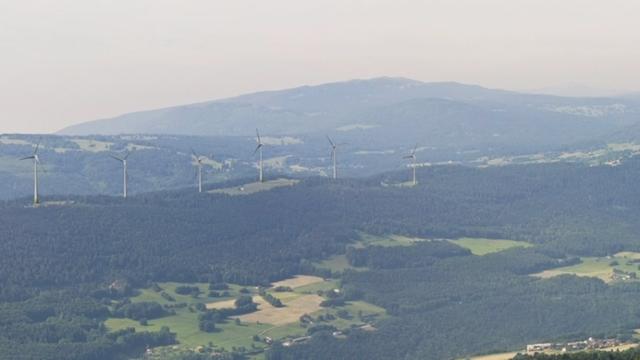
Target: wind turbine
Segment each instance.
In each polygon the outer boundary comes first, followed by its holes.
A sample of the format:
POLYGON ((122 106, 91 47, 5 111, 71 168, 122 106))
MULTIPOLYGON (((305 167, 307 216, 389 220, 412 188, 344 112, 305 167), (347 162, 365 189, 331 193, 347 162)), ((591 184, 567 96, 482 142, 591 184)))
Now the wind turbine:
POLYGON ((411 165, 412 169, 412 184, 413 186, 417 185, 416 172, 416 157, 417 143, 409 155, 402 157, 405 159, 411 159, 412 163, 411 165))
POLYGON ((261 141, 260 135, 258 129, 256 129, 256 133, 257 137, 256 138, 257 142, 257 146, 255 150, 254 151, 254 156, 256 152, 259 152, 259 182, 262 183, 263 181, 263 157, 262 148, 264 144, 261 141))
POLYGON ((333 179, 337 179, 337 168, 336 151, 338 146, 346 145, 344 143, 336 144, 331 139, 327 134, 327 138, 332 148, 331 155, 333 166, 333 179))
POLYGON ((129 157, 130 153, 128 150, 123 157, 119 157, 111 154, 109 156, 116 160, 120 161, 122 163, 123 167, 123 198, 127 198, 127 158, 129 157))
POLYGON ((25 160, 32 159, 33 161, 34 183, 34 193, 33 202, 35 206, 39 203, 38 190, 38 166, 40 162, 38 154, 39 146, 41 140, 38 140, 38 143, 37 143, 33 153, 31 156, 24 157, 19 160, 25 160))
POLYGON ((202 164, 205 157, 197 155, 195 151, 192 148, 192 155, 193 159, 197 162, 197 166, 198 186, 198 192, 201 193, 202 191, 202 164))

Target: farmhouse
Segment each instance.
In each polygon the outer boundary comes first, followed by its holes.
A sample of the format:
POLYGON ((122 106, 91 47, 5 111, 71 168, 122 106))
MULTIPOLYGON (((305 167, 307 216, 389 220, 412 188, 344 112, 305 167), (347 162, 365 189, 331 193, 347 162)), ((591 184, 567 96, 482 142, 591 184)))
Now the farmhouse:
POLYGON ((569 352, 574 351, 602 349, 614 347, 620 345, 620 342, 616 339, 595 339, 591 337, 586 340, 563 343, 545 343, 531 344, 527 345, 526 350, 529 353, 556 351, 569 352))

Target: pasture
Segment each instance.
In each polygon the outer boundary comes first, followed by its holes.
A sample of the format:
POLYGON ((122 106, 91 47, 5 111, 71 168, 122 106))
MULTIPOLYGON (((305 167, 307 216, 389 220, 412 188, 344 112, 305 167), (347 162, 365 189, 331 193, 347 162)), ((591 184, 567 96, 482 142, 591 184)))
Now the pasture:
MULTIPOLYGON (((626 273, 637 273, 640 269, 640 253, 630 252, 621 252, 612 256, 602 257, 583 257, 579 264, 547 270, 533 275, 542 278, 547 278, 564 274, 570 274, 578 276, 595 277, 607 282, 621 281, 622 279, 614 276, 614 270, 626 273)), ((628 278, 626 281, 632 280, 628 278)))
POLYGON ((581 263, 565 267, 547 270, 533 275, 542 278, 548 278, 565 274, 569 274, 578 276, 593 277, 599 278, 605 281, 610 281, 613 268, 609 264, 612 260, 604 258, 581 258, 581 263))
POLYGON ((244 347, 249 348, 254 344, 263 346, 265 344, 253 342, 252 336, 273 327, 265 324, 258 324, 254 323, 237 325, 232 320, 222 324, 217 324, 218 331, 211 333, 203 332, 198 329, 198 321, 196 312, 191 312, 187 309, 180 309, 174 315, 158 319, 149 320, 147 326, 142 326, 136 321, 128 319, 108 319, 105 324, 109 330, 113 331, 131 327, 136 329, 136 331, 158 331, 164 326, 170 327, 171 331, 176 333, 180 348, 184 350, 192 349, 212 343, 218 349, 224 348, 229 350, 233 347, 244 347))
POLYGON ((347 257, 343 253, 338 255, 334 255, 324 260, 313 263, 317 268, 330 270, 333 272, 342 272, 346 270, 362 271, 367 269, 364 267, 355 267, 349 264, 347 257))
POLYGON ((480 256, 492 253, 503 251, 511 248, 522 247, 524 248, 534 246, 528 242, 500 239, 472 238, 466 238, 466 237, 448 241, 457 245, 470 250, 474 255, 478 255, 480 256))

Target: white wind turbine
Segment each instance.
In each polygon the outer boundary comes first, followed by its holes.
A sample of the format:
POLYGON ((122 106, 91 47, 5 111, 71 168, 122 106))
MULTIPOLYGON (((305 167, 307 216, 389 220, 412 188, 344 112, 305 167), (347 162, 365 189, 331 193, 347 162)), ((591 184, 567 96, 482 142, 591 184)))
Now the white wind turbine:
POLYGON ((256 133, 257 137, 256 136, 257 145, 256 149, 254 151, 254 156, 256 152, 259 152, 259 181, 261 184, 263 181, 263 157, 262 148, 264 144, 261 141, 260 135, 258 129, 256 129, 256 133))
POLYGON ((202 169, 203 161, 205 157, 197 155, 195 151, 192 148, 192 157, 196 162, 197 169, 198 183, 198 192, 201 193, 202 191, 202 169))
POLYGON ((128 180, 127 175, 127 158, 128 158, 130 154, 131 153, 127 151, 123 157, 119 157, 111 154, 109 156, 116 160, 120 161, 122 163, 123 167, 123 198, 127 198, 127 184, 128 180))
POLYGON ((416 144, 412 151, 409 155, 403 157, 403 159, 411 159, 412 163, 411 165, 412 169, 412 184, 413 186, 417 185, 416 172, 416 153, 417 147, 418 145, 416 144))
POLYGON ((39 203, 38 188, 38 167, 40 164, 38 153, 40 141, 40 139, 36 145, 36 146, 32 155, 30 156, 24 157, 19 160, 25 160, 32 159, 33 161, 34 183, 34 193, 33 202, 35 206, 39 203))
POLYGON ((339 145, 340 146, 345 145, 345 143, 335 144, 329 136, 327 134, 327 138, 332 148, 331 155, 333 167, 333 179, 337 179, 337 166, 336 151, 339 145))

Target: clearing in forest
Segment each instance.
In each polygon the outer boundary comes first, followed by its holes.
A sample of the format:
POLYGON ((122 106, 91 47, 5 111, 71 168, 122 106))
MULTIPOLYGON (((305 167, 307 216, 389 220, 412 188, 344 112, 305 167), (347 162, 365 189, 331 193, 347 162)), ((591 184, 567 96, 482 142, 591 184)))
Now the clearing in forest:
POLYGON ((208 191, 208 193, 215 194, 224 194, 232 196, 244 195, 248 195, 262 191, 266 191, 281 187, 289 187, 297 184, 300 180, 292 179, 287 179, 279 178, 281 179, 269 180, 265 181, 261 183, 257 182, 226 188, 216 189, 208 191))
POLYGON ((623 281, 627 281, 636 280, 637 272, 640 271, 640 253, 632 252, 621 252, 612 256, 602 257, 586 257, 580 258, 581 262, 578 264, 547 270, 531 275, 542 278, 548 278, 565 274, 580 276, 599 278, 606 282, 623 281))
POLYGON ((285 287, 289 287, 293 289, 304 286, 325 281, 325 280, 320 277, 315 276, 301 275, 297 275, 292 278, 279 281, 272 284, 273 288, 281 286, 285 287))
POLYGON ((449 241, 457 245, 470 250, 475 255, 483 255, 503 251, 512 248, 520 247, 524 248, 534 246, 527 242, 521 241, 498 239, 474 238, 460 238, 458 239, 449 241))

